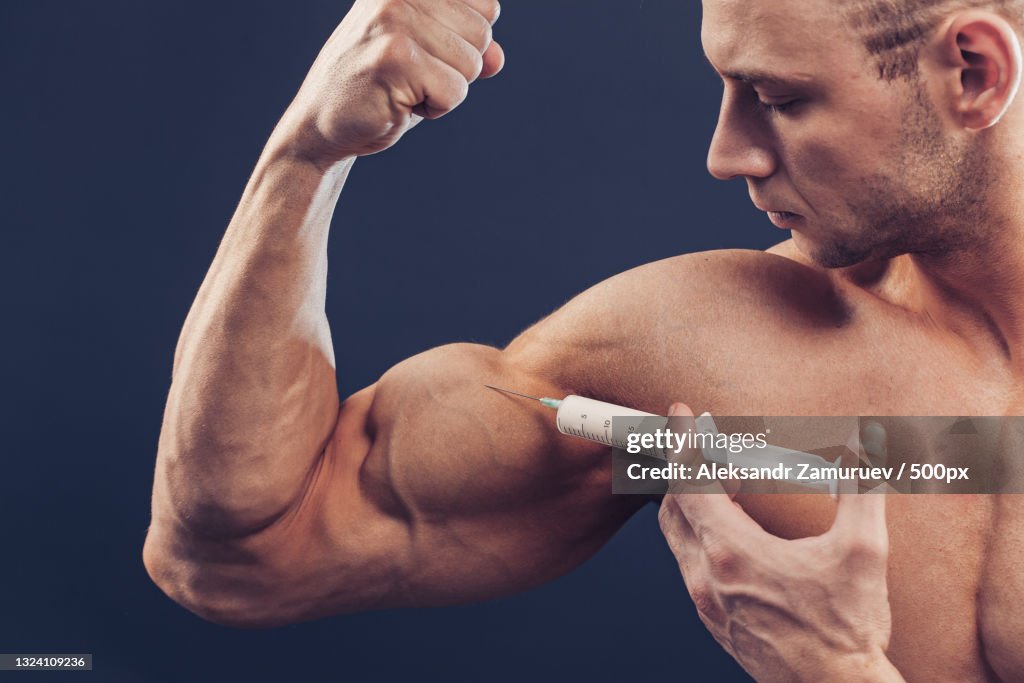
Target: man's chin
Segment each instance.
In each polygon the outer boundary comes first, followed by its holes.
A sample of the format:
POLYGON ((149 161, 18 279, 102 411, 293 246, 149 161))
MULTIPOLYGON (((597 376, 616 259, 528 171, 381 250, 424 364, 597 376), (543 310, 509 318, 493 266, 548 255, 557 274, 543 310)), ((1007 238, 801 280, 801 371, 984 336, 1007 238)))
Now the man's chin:
POLYGON ((799 231, 794 230, 791 233, 794 244, 801 252, 816 264, 824 268, 833 269, 846 268, 870 260, 872 252, 868 249, 858 249, 835 242, 818 242, 808 238, 799 231))

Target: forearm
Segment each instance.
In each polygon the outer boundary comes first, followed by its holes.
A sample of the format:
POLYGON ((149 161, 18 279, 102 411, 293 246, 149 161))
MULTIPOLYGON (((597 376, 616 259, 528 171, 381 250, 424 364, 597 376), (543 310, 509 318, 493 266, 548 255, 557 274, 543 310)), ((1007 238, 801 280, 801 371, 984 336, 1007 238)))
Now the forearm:
POLYGON ((328 231, 333 210, 352 162, 341 162, 324 171, 291 155, 277 132, 259 161, 185 323, 176 350, 172 383, 160 438, 153 515, 172 514, 210 536, 244 534, 268 524, 289 506, 320 454, 337 418, 338 400, 330 334, 325 312, 328 231))

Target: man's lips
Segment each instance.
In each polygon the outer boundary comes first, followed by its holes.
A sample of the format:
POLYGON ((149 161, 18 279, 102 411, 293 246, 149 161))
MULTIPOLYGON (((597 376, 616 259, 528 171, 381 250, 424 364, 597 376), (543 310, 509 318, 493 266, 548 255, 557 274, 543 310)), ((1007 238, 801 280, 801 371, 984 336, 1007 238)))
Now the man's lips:
POLYGON ((766 212, 771 222, 777 227, 785 229, 791 229, 803 218, 799 215, 791 212, 767 210, 766 212))
POLYGON ((796 222, 802 219, 801 215, 796 213, 780 209, 780 208, 769 206, 765 203, 758 201, 752 199, 755 207, 760 210, 766 213, 773 224, 781 228, 791 229, 796 222))

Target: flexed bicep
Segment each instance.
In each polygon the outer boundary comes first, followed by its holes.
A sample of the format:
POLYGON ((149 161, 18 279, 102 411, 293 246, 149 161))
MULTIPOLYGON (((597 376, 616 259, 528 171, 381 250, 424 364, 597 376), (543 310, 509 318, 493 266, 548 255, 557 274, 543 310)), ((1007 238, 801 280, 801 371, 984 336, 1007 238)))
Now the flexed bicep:
POLYGON ((346 520, 332 527, 332 543, 347 548, 351 516, 339 509, 358 501, 365 519, 378 515, 388 518, 397 537, 388 557, 402 559, 390 568, 401 576, 398 586, 376 606, 444 604, 484 598, 521 590, 562 574, 590 555, 643 502, 610 496, 610 458, 608 448, 562 436, 554 427, 554 415, 539 405, 516 400, 487 388, 485 384, 504 384, 547 395, 566 391, 520 366, 508 353, 477 345, 461 344, 438 348, 405 361, 383 376, 373 389, 362 427, 340 420, 336 439, 329 450, 334 479, 321 496, 356 485, 358 498, 325 500, 320 510, 326 526, 333 520, 346 520), (350 429, 367 435, 366 452, 348 451, 350 429))

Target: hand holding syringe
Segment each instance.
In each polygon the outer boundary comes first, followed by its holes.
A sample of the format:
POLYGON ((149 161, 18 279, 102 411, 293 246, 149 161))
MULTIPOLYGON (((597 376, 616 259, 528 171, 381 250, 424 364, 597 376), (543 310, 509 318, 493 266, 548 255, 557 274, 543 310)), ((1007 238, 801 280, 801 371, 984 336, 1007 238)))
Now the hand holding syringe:
MULTIPOLYGON (((636 450, 645 455, 664 460, 675 450, 669 448, 652 448, 630 442, 630 434, 645 433, 667 429, 668 418, 576 395, 569 395, 562 399, 536 397, 488 385, 484 385, 494 390, 538 401, 543 405, 557 410, 556 423, 559 432, 616 448, 636 450)), ((714 447, 700 447, 706 460, 723 465, 733 464, 737 467, 771 467, 781 464, 788 468, 787 472, 798 471, 802 465, 820 469, 838 467, 840 459, 830 462, 817 455, 767 444, 731 452, 728 448, 714 447)), ((695 418, 696 432, 716 437, 720 434, 710 413, 706 412, 695 418)), ((837 490, 837 480, 796 479, 791 480, 800 485, 827 491, 835 497, 837 490)))

